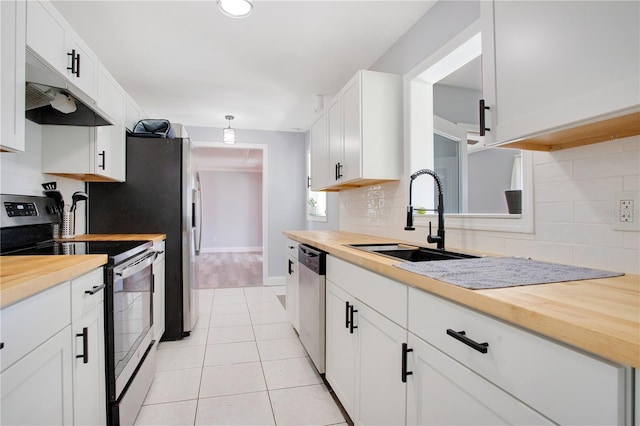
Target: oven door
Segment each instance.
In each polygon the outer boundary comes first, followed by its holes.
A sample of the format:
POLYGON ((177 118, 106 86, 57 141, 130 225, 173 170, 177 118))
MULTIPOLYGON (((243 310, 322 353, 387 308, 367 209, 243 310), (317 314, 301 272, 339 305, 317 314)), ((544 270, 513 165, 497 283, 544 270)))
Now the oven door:
POLYGON ((111 324, 113 344, 109 349, 113 362, 115 385, 115 400, 119 398, 123 390, 133 375, 147 349, 152 341, 153 309, 153 285, 152 264, 158 254, 154 251, 147 251, 138 257, 113 267, 112 282, 112 313, 111 324))

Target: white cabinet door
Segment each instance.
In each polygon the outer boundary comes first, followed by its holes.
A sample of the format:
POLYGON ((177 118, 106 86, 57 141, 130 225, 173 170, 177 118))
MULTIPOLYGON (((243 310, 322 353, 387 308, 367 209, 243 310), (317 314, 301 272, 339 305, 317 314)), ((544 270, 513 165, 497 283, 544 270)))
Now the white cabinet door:
POLYGON ((290 321, 296 331, 299 331, 299 307, 298 300, 299 278, 299 273, 297 259, 290 255, 287 258, 287 274, 285 278, 286 286, 286 310, 290 321))
POLYGON ((68 29, 66 32, 66 50, 73 55, 69 57, 73 62, 70 70, 67 70, 67 77, 73 84, 79 88, 91 98, 95 100, 97 96, 98 86, 97 87, 98 58, 76 33, 72 30, 68 29))
POLYGON ((406 343, 407 331, 356 299, 354 308, 356 312, 353 320, 357 329, 356 378, 356 407, 357 415, 353 422, 364 425, 405 425, 406 384, 402 382, 401 372, 402 362, 402 344, 406 343))
POLYGON ((355 402, 355 380, 356 338, 350 331, 349 322, 349 305, 355 302, 355 298, 351 296, 328 279, 326 285, 326 360, 325 377, 332 387, 336 395, 347 412, 352 419, 356 419, 355 402))
POLYGON ((68 425, 73 423, 72 380, 72 359, 73 355, 72 346, 71 327, 69 325, 46 341, 0 374, 1 389, 0 414, 0 423, 4 425, 68 425))
POLYGON ((101 425, 106 424, 106 403, 104 321, 103 303, 101 301, 95 308, 73 323, 74 361, 73 367, 74 425, 101 425))
POLYGON ((640 39, 637 34, 640 23, 640 2, 547 1, 481 2, 483 26, 483 72, 484 96, 490 109, 487 113, 489 131, 485 140, 489 144, 501 143, 545 132, 563 126, 573 126, 606 114, 618 113, 640 105, 640 39))
POLYGON ((67 53, 66 46, 65 33, 67 29, 67 24, 50 2, 32 1, 27 1, 27 21, 26 44, 31 50, 43 59, 57 71, 63 75, 67 75, 67 67, 71 65, 71 60, 67 53))
POLYGON ((153 298, 153 317, 154 339, 159 342, 165 330, 165 289, 166 265, 165 242, 163 241, 158 243, 154 244, 153 249, 158 252, 158 256, 153 264, 154 293, 153 298))
POLYGON ((354 180, 362 176, 362 146, 363 142, 361 128, 362 123, 361 108, 361 84, 360 77, 352 80, 344 90, 342 96, 343 138, 342 157, 342 166, 340 171, 342 175, 341 180, 347 182, 354 180))
POLYGON ((24 152, 25 148, 25 119, 24 115, 25 103, 25 45, 26 5, 24 1, 9 0, 0 2, 0 54, 2 59, 0 73, 0 91, 2 95, 0 102, 0 151, 24 152))
POLYGON ((134 99, 127 95, 126 98, 125 116, 125 120, 124 124, 126 129, 132 132, 135 125, 139 120, 143 119, 143 114, 141 109, 134 99))
POLYGON ((327 129, 328 133, 329 159, 328 169, 329 181, 333 186, 341 181, 340 167, 343 163, 343 143, 344 137, 343 133, 342 112, 342 100, 340 95, 331 101, 327 111, 327 129))
POLYGON ((126 172, 125 158, 126 154, 126 135, 124 126, 126 102, 126 93, 103 65, 99 63, 98 72, 98 80, 97 103, 114 121, 114 125, 96 127, 95 132, 96 149, 95 154, 96 167, 95 174, 107 177, 117 181, 124 181, 126 172))
POLYGON ((327 124, 327 116, 324 112, 313 124, 310 129, 311 168, 310 172, 311 182, 310 181, 312 191, 320 190, 327 187, 331 184, 329 170, 329 144, 327 124))
POLYGON ((407 365, 411 374, 407 379, 407 425, 520 425, 524 424, 537 425, 553 423, 516 399, 422 340, 409 333, 408 346, 412 351, 408 355, 407 365))

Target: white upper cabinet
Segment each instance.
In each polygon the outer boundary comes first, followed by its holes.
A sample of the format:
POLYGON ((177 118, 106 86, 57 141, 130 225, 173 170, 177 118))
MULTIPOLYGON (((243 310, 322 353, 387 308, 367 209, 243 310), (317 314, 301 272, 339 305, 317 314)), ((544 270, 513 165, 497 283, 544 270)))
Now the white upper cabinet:
POLYGON ((327 129, 327 115, 323 112, 312 125, 310 129, 311 168, 310 173, 310 184, 313 191, 328 187, 331 184, 328 166, 329 162, 329 144, 327 129))
POLYGON ((125 119, 124 124, 126 129, 132 132, 137 122, 142 119, 146 118, 139 105, 135 101, 132 97, 127 94, 126 100, 125 115, 125 119))
POLYGON ((0 90, 2 94, 0 108, 0 151, 21 152, 25 150, 25 119, 24 115, 25 103, 25 44, 26 4, 22 1, 8 0, 0 2, 0 90))
POLYGON ((47 1, 27 1, 27 45, 30 50, 42 58, 55 70, 66 77, 68 81, 76 86, 91 98, 95 100, 97 92, 97 70, 98 58, 80 38, 53 5, 47 1))
POLYGON ((640 2, 594 2, 489 1, 481 3, 482 18, 483 78, 487 125, 486 144, 520 143, 516 147, 545 150, 558 149, 633 135, 640 133, 640 40, 638 33, 640 26, 640 2))
POLYGON ((325 167, 325 172, 320 173, 321 177, 328 176, 328 184, 322 185, 323 181, 312 183, 312 188, 333 190, 368 185, 375 183, 399 179, 402 171, 403 136, 402 129, 402 78, 397 75, 361 70, 350 80, 330 103, 326 110, 328 147, 328 164, 322 165, 323 158, 314 158, 312 146, 312 163, 316 168, 325 167))

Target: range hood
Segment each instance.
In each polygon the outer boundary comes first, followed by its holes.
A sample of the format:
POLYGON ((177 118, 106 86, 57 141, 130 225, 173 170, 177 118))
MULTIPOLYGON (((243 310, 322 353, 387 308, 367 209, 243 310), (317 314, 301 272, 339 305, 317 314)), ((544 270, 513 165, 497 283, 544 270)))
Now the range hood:
POLYGON ((38 124, 53 125, 63 125, 91 127, 113 125, 114 121, 109 115, 96 106, 95 102, 72 84, 68 82, 65 78, 42 61, 34 54, 27 49, 26 58, 26 78, 25 117, 38 124))

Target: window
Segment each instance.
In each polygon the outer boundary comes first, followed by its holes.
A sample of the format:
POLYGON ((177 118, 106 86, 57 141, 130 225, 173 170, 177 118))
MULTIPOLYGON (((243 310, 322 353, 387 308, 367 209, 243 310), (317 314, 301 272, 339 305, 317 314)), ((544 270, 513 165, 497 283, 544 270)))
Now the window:
MULTIPOLYGON (((327 222, 327 211, 326 192, 316 192, 311 190, 308 179, 307 188, 307 221, 327 222)), ((307 169, 310 173, 310 151, 307 151, 307 169)))

